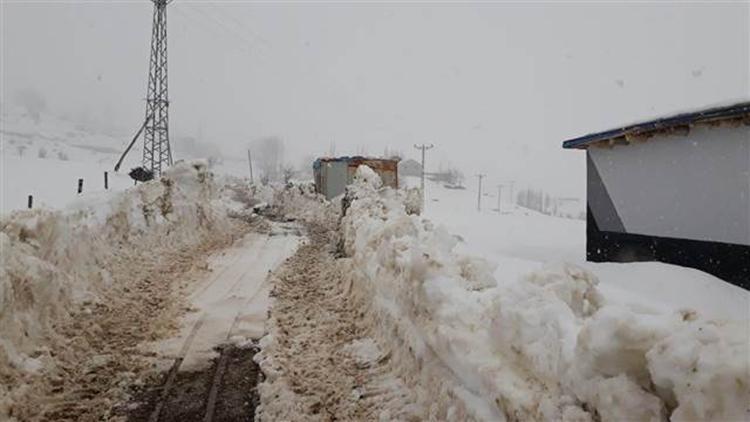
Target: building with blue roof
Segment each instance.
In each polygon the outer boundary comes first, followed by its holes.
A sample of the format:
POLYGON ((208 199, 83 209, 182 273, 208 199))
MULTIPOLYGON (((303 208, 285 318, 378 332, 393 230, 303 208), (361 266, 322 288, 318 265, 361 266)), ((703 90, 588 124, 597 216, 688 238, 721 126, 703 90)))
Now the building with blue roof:
POLYGON ((634 124, 565 141, 564 149, 585 149, 587 158, 587 259, 596 262, 660 261, 702 270, 746 289, 750 289, 750 102, 743 102, 634 124))

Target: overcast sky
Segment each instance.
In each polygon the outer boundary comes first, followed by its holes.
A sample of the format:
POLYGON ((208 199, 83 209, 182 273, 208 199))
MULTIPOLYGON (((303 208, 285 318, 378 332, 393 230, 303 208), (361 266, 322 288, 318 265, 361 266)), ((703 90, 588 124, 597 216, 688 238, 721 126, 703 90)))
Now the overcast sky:
MULTIPOLYGON (((427 154, 432 163, 456 164, 469 177, 478 172, 488 173, 491 183, 508 179, 544 185, 559 193, 581 194, 584 188, 585 162, 582 151, 562 151, 560 144, 565 139, 635 121, 750 96, 750 12, 747 3, 642 3, 618 4, 601 2, 461 4, 388 4, 206 2, 175 0, 168 8, 170 111, 172 137, 200 134, 227 153, 240 153, 250 139, 268 135, 282 136, 294 164, 305 154, 326 153, 334 142, 339 155, 364 151, 379 155, 387 146, 417 158, 413 143, 434 143, 437 147, 427 154)), ((42 93, 53 110, 93 122, 127 138, 143 120, 152 9, 150 1, 2 1, 2 101, 9 102, 17 90, 32 88, 42 93)))

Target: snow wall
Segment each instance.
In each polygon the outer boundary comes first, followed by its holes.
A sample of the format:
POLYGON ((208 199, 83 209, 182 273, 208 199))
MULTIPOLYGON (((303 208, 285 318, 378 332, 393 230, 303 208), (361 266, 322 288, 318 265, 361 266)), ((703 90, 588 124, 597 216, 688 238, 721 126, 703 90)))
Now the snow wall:
POLYGON ((750 360, 748 321, 707 321, 696 311, 686 310, 672 314, 611 304, 598 290, 596 275, 570 264, 551 265, 512 282, 499 285, 494 278, 495 267, 488 262, 453 252, 457 239, 425 218, 405 213, 404 194, 390 189, 381 189, 376 174, 361 166, 356 183, 349 188, 350 206, 340 225, 344 248, 357 269, 351 294, 365 297, 380 345, 386 345, 410 385, 419 390, 421 414, 433 420, 647 420, 745 420, 750 411, 750 360))
MULTIPOLYGON (((141 271, 132 267, 134 254, 139 265, 148 267, 171 251, 194 247, 211 240, 230 238, 233 227, 227 217, 229 211, 205 162, 181 162, 169 169, 157 180, 142 184, 123 192, 86 197, 69 209, 62 211, 39 209, 15 212, 0 220, 0 248, 2 252, 2 264, 0 268, 0 420, 12 415, 13 402, 33 394, 28 385, 29 376, 39 375, 50 379, 55 368, 80 358, 80 350, 89 349, 84 339, 70 337, 58 331, 67 324, 74 323, 75 314, 98 303, 105 307, 117 298, 116 290, 141 271), (137 256, 150 255, 153 259, 139 261, 137 256)), ((99 327, 99 336, 114 335, 99 327)))

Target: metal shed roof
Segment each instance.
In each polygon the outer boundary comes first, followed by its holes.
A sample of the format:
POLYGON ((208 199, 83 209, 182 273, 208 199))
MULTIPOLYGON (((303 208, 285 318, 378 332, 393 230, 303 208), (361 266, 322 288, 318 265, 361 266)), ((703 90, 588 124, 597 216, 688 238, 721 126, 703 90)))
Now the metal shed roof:
POLYGON ((619 139, 628 140, 632 138, 646 138, 663 133, 678 133, 683 129, 688 129, 691 125, 700 124, 716 124, 728 120, 741 120, 746 124, 750 124, 750 101, 725 106, 714 107, 695 112, 683 113, 672 116, 634 124, 606 131, 595 133, 572 139, 563 142, 563 148, 570 149, 584 149, 593 144, 606 141, 614 141, 619 139))
POLYGON ((322 157, 315 160, 313 164, 313 168, 319 168, 322 163, 336 162, 359 163, 364 161, 375 162, 397 162, 397 160, 385 158, 381 158, 358 156, 341 156, 337 157, 322 157))

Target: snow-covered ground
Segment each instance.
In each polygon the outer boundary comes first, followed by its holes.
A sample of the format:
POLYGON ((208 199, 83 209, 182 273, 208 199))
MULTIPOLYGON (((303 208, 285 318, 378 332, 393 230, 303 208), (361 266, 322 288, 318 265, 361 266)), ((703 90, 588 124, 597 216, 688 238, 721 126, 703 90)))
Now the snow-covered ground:
MULTIPOLYGON (((525 221, 516 211, 507 223, 489 224, 490 215, 472 219, 471 202, 428 201, 428 207, 445 202, 444 225, 456 224, 466 245, 456 247, 459 242, 449 231, 424 218, 406 214, 401 194, 386 190, 378 192, 367 181, 353 188, 355 199, 341 225, 345 249, 359 271, 352 288, 369 298, 373 306, 369 318, 378 328, 377 342, 384 348, 401 350, 395 358, 402 361, 402 367, 418 367, 415 384, 429 400, 429 414, 440 419, 471 418, 483 420, 666 420, 745 420, 750 410, 750 337, 747 293, 700 272, 659 264, 579 265, 569 262, 545 263, 550 257, 559 262, 574 252, 563 245, 580 243, 583 229, 572 239, 556 239, 535 258, 533 240, 545 238, 541 235, 503 237, 522 223, 526 231, 547 230, 561 234, 554 222, 525 221), (474 240, 491 248, 479 250, 489 260, 464 254, 474 240), (529 245, 509 260, 495 251, 512 250, 514 240, 529 245), (723 318, 717 304, 734 308, 723 318), (715 295, 709 300, 699 300, 708 294, 715 295)), ((427 215, 440 215, 438 209, 428 209, 427 215)))
POLYGON ((60 210, 37 209, 12 213, 0 219, 0 248, 2 255, 0 270, 0 371, 4 381, 0 385, 0 419, 29 420, 43 413, 54 420, 56 414, 75 415, 90 411, 100 415, 109 410, 113 399, 122 399, 125 388, 146 365, 133 350, 142 342, 162 337, 172 329, 176 317, 185 311, 180 305, 180 290, 201 270, 200 263, 205 254, 232 241, 236 232, 242 233, 242 228, 228 214, 241 212, 242 206, 233 199, 232 191, 224 189, 217 183, 203 161, 180 163, 167 170, 160 179, 120 192, 91 194, 60 210), (101 374, 95 381, 86 378, 89 373, 101 374))
POLYGON ((112 169, 128 140, 115 138, 101 133, 93 133, 77 126, 73 123, 50 114, 43 114, 36 120, 17 107, 4 105, 0 119, 0 213, 4 214, 17 209, 26 209, 28 196, 33 194, 34 208, 61 208, 89 195, 104 191, 104 171, 109 172, 109 191, 121 191, 133 186, 133 182, 127 175, 127 170, 138 165, 140 151, 136 147, 127 158, 120 173, 114 173, 112 169), (83 195, 77 195, 78 179, 84 179, 83 195))
MULTIPOLYGON (((425 216, 462 239, 455 248, 457 252, 482 257, 498 264, 494 274, 499 283, 513 282, 528 272, 541 268, 545 263, 570 262, 589 270, 596 275, 601 283, 599 288, 613 301, 667 311, 674 311, 684 308, 694 309, 711 318, 750 320, 750 293, 701 271, 657 262, 631 263, 594 263, 585 261, 585 221, 549 216, 519 207, 514 208, 508 203, 503 203, 503 213, 496 212, 497 200, 490 191, 483 198, 481 212, 476 209, 477 192, 475 187, 464 190, 446 189, 440 184, 428 181, 425 216)), ((407 178, 404 182, 409 186, 418 186, 418 178, 407 178)))
POLYGON ((271 223, 265 233, 252 231, 234 245, 209 258, 209 276, 192 286, 188 299, 191 311, 180 320, 180 330, 176 335, 158 342, 155 347, 167 368, 172 365, 175 357, 182 358, 180 371, 195 370, 208 364, 217 354, 217 345, 232 344, 243 345, 261 337, 264 333, 264 326, 268 312, 270 285, 267 280, 269 273, 296 250, 301 239, 298 235, 299 229, 295 224, 271 223))
MULTIPOLYGON (((0 214, 7 214, 14 210, 27 209, 28 196, 33 195, 33 208, 60 209, 105 192, 104 173, 108 173, 108 192, 119 192, 133 186, 134 182, 127 174, 130 169, 140 165, 142 140, 138 141, 125 159, 119 172, 113 172, 114 166, 133 135, 117 137, 91 131, 72 122, 49 113, 42 113, 35 119, 24 110, 11 104, 3 104, 0 110, 0 214), (77 193, 78 179, 84 179, 82 195, 77 193)), ((219 162, 211 170, 218 174, 245 177, 249 175, 248 163, 244 157, 229 157, 219 162)))
MULTIPOLYGON (((750 398, 750 329, 750 293, 699 271, 660 263, 585 263, 585 221, 547 216, 505 203, 501 214, 491 193, 483 197, 483 211, 476 211, 476 191, 449 189, 428 181, 426 210, 422 216, 406 215, 406 194, 371 189, 375 178, 364 174, 369 182, 358 187, 358 196, 342 226, 343 245, 351 260, 350 292, 363 307, 370 348, 385 351, 395 363, 387 370, 417 392, 410 396, 418 403, 407 414, 443 419, 528 419, 561 420, 621 419, 746 420, 750 398)), ((56 324, 70 320, 69 308, 111 305, 112 280, 135 280, 135 271, 109 245, 125 248, 137 244, 157 252, 151 267, 160 268, 159 258, 178 248, 229 236, 225 218, 238 204, 220 199, 205 164, 179 164, 161 180, 133 188, 127 175, 110 173, 110 191, 103 191, 103 172, 110 169, 125 141, 86 132, 63 120, 45 116, 37 122, 17 111, 3 109, 2 123, 0 207, 3 255, 0 285, 0 370, 16 384, 0 387, 0 416, 33 393, 18 380, 47 372, 58 374, 58 356, 71 362, 86 344, 67 345, 56 324), (25 207, 28 194, 35 195, 33 212, 9 213, 25 207), (84 178, 84 194, 75 194, 77 178, 84 178)), ((340 204, 329 205, 310 193, 309 186, 300 185, 274 194, 270 188, 255 192, 257 199, 284 208, 289 216, 305 220, 325 219, 334 224, 340 204)), ((216 313, 216 335, 239 312, 228 278, 218 279, 217 289, 195 297, 194 307, 216 312, 230 302, 233 311, 216 313)), ((266 307, 263 300, 248 304, 248 337, 259 334, 258 317, 266 307)), ((216 165, 215 172, 245 176, 246 162, 239 157, 216 165)), ((286 256, 294 248, 290 242, 274 242, 272 257, 286 256)), ((269 258, 254 274, 248 288, 256 286, 261 274, 279 261, 269 258)), ((197 351, 204 357, 215 339, 211 334, 197 351)), ((242 279, 242 267, 217 262, 242 279)), ((124 168, 138 164, 139 153, 134 150, 124 168)), ((163 336, 167 326, 154 328, 153 337, 163 336)), ((246 300, 254 291, 242 291, 246 300)), ((244 253, 255 254, 252 244, 244 253)))

